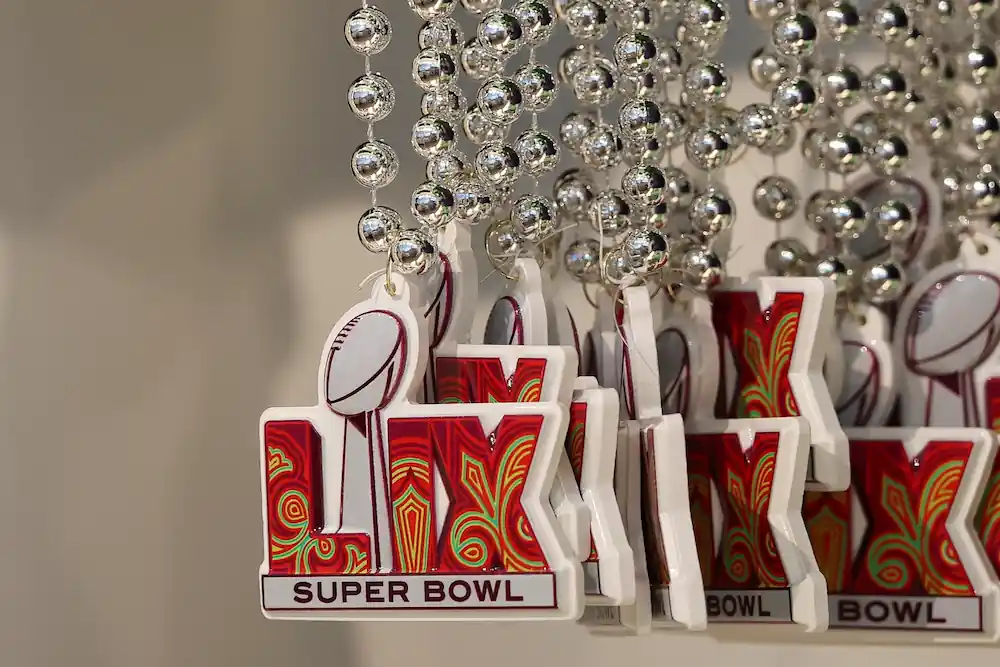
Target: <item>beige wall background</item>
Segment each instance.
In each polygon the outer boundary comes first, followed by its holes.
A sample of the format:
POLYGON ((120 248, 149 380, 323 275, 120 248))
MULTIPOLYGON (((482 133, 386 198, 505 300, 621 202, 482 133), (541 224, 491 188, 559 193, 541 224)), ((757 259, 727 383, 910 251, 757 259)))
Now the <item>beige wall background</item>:
MULTIPOLYGON (((183 667, 413 664, 423 666, 652 663, 774 665, 962 664, 973 667, 995 663, 996 651, 971 649, 819 647, 672 635, 625 640, 594 639, 573 625, 349 625, 264 622, 258 611, 256 573, 261 557, 257 445, 257 416, 269 403, 297 404, 313 399, 315 363, 328 329, 356 297, 356 283, 379 263, 355 246, 354 221, 364 202, 345 165, 363 130, 345 111, 342 92, 361 66, 342 43, 341 23, 353 2, 328 0, 0 0, 0 605, 0 664, 12 667, 183 667)), ((381 63, 399 84, 400 108, 385 132, 406 158, 404 175, 386 199, 399 203, 416 177, 404 140, 415 115, 415 95, 404 78, 416 23, 402 19, 394 51, 381 63)), ((770 166, 750 164, 729 180, 738 197, 770 166)), ((741 31, 733 54, 746 53, 763 34, 741 31)), ((399 17, 403 0, 382 0, 399 17)), ((740 262, 757 252, 746 239, 740 262)))

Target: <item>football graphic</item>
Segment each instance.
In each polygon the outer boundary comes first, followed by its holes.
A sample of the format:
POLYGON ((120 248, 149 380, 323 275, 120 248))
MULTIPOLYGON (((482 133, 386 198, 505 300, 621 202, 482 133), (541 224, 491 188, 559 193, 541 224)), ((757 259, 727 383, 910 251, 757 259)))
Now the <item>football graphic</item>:
POLYGON ((331 410, 343 416, 353 416, 384 408, 392 399, 398 390, 406 359, 406 344, 403 323, 389 311, 372 310, 354 317, 342 328, 333 341, 326 366, 326 401, 331 410))
POLYGON ((661 389, 661 406, 664 415, 676 414, 687 415, 688 409, 691 375, 691 361, 687 341, 683 333, 675 328, 668 328, 658 334, 656 341, 657 356, 661 389))
POLYGON ((495 303, 487 320, 484 339, 486 344, 505 345, 524 345, 524 324, 520 305, 514 297, 504 296, 495 303))

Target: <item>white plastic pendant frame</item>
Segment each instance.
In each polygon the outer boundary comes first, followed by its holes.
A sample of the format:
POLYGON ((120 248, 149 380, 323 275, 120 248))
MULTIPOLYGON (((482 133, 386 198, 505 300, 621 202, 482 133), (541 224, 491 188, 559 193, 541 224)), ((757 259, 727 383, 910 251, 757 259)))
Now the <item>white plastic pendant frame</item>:
POLYGON ((892 345, 889 319, 880 309, 870 304, 860 304, 845 315, 839 326, 839 336, 845 362, 843 390, 835 405, 840 422, 845 428, 878 427, 886 425, 895 406, 898 392, 895 357, 892 345))

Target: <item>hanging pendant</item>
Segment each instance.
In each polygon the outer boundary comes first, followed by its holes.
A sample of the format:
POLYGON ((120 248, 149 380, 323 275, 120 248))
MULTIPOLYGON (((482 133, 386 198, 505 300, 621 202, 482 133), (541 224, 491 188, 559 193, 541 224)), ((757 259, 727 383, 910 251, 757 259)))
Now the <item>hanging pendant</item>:
POLYGON ((267 556, 261 570, 262 606, 267 617, 294 619, 573 619, 583 613, 582 568, 562 538, 548 499, 566 432, 566 409, 556 403, 431 405, 412 402, 421 389, 429 348, 423 312, 426 306, 404 280, 394 281, 394 297, 378 284, 371 299, 354 307, 338 322, 326 344, 319 375, 319 405, 309 408, 271 408, 261 417, 262 475, 267 556), (480 471, 473 487, 464 471, 470 464, 480 471), (483 508, 483 497, 507 500, 483 508), (503 531, 482 529, 489 525, 509 527, 503 531), (485 521, 468 521, 481 512, 485 521))
POLYGON ((713 414, 714 402, 718 393, 719 371, 719 356, 714 331, 707 321, 692 314, 692 310, 698 304, 677 302, 670 305, 656 335, 656 348, 661 394, 661 407, 663 415, 680 414, 685 420, 710 418, 713 414))
POLYGON ((971 524, 996 451, 995 435, 982 429, 944 428, 876 428, 850 430, 852 483, 848 491, 812 494, 804 509, 813 547, 830 589, 830 628, 870 631, 909 631, 907 638, 919 632, 934 640, 966 641, 997 640, 998 589, 996 579, 971 524))
POLYGON ((885 314, 876 307, 869 304, 860 304, 845 314, 839 328, 839 338, 845 360, 844 388, 839 399, 835 404, 840 423, 846 428, 885 426, 895 405, 897 394, 897 376, 890 335, 890 323, 885 314))

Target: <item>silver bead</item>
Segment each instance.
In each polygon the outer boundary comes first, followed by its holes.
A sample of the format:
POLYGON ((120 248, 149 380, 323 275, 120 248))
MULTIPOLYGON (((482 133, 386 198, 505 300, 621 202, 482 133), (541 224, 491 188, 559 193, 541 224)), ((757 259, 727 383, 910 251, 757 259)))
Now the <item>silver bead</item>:
POLYGON ((451 56, 445 51, 437 49, 424 49, 417 54, 413 61, 412 70, 412 78, 417 85, 425 91, 436 90, 450 86, 455 82, 457 73, 455 63, 451 56))
POLYGON ((643 2, 638 2, 629 6, 620 6, 613 16, 614 22, 622 32, 630 30, 639 31, 643 30, 648 31, 655 30, 659 25, 660 14, 656 9, 643 2))
POLYGON ((515 73, 513 79, 520 89, 524 105, 528 110, 539 111, 547 109, 555 101, 558 90, 558 81, 550 69, 544 65, 532 64, 527 64, 518 69, 515 73))
POLYGON ((642 164, 630 168, 623 174, 621 182, 622 191, 629 204, 639 208, 650 208, 664 201, 666 183, 662 170, 654 165, 642 164))
POLYGON ((582 239, 572 243, 568 246, 564 256, 564 266, 570 277, 579 282, 586 283, 597 283, 601 277, 600 256, 601 252, 599 244, 594 239, 582 239))
POLYGON ((492 10, 499 9, 502 3, 502 0, 461 0, 461 4, 464 9, 471 14, 480 15, 484 14, 492 10))
POLYGON ((427 159, 444 154, 452 149, 455 144, 454 130, 449 122, 432 116, 424 116, 414 124, 411 134, 411 143, 415 151, 421 156, 427 159))
POLYGON ((592 179, 580 169, 570 169, 557 178, 553 187, 553 198, 561 215, 572 220, 578 220, 587 216, 590 204, 594 197, 594 185, 592 179))
POLYGON ((439 261, 438 249, 429 235, 420 230, 402 230, 390 244, 390 259, 393 270, 404 275, 421 275, 437 265, 439 261))
POLYGON ((443 227, 453 219, 455 202, 451 190, 439 184, 425 182, 417 187, 414 191, 411 198, 411 212, 414 218, 426 226, 435 229, 443 227))
POLYGON ((622 250, 618 249, 609 252, 604 255, 603 276, 609 284, 619 286, 625 286, 633 282, 635 278, 635 274, 630 265, 628 260, 622 250))
POLYGON ((795 125, 787 121, 780 125, 770 142, 760 147, 761 152, 767 155, 777 156, 788 152, 795 144, 797 137, 797 131, 795 125))
POLYGON ((614 46, 614 60, 620 74, 624 76, 637 76, 648 72, 656 61, 657 55, 657 45, 655 40, 646 33, 638 32, 631 32, 620 36, 614 46))
POLYGON ((786 77, 788 72, 786 66, 777 55, 761 48, 754 53, 748 63, 748 69, 751 80, 760 90, 772 90, 786 77))
POLYGON ((395 103, 395 92, 389 81, 380 75, 372 73, 364 75, 355 80, 350 86, 348 92, 348 103, 355 116, 365 122, 373 123, 385 119, 391 112, 395 103))
POLYGON ((964 80, 974 85, 979 86, 993 85, 997 82, 998 74, 998 62, 997 55, 993 48, 986 44, 978 44, 974 42, 970 46, 955 55, 958 74, 964 80))
POLYGON ((683 254, 679 267, 683 284, 699 292, 704 293, 722 284, 725 279, 726 275, 721 259, 713 252, 707 248, 699 246, 693 246, 683 254))
POLYGON ((756 211, 767 219, 778 222, 785 220, 794 215, 798 208, 799 202, 799 193, 794 183, 789 179, 779 175, 772 175, 764 178, 758 182, 753 191, 753 203, 756 211))
POLYGON ((687 68, 684 77, 684 90, 692 104, 711 106, 722 102, 729 93, 731 86, 731 80, 722 63, 703 60, 694 63, 687 68))
POLYGON ((651 229, 642 229, 640 230, 632 230, 627 233, 623 242, 622 251, 632 271, 639 276, 644 276, 652 274, 663 268, 669 260, 668 246, 666 238, 658 231, 651 229))
POLYGON ((856 197, 844 196, 833 201, 828 208, 824 220, 824 230, 833 237, 840 240, 853 240, 859 238, 869 224, 868 212, 863 202, 856 197))
POLYGON ((549 41, 555 26, 555 19, 548 3, 540 0, 521 0, 511 10, 521 26, 524 41, 530 46, 540 46, 549 41))
POLYGON ((490 188, 476 178, 464 175, 448 184, 453 196, 455 217, 459 221, 474 225, 487 220, 495 211, 497 203, 490 193, 490 188))
POLYGON ((871 71, 865 81, 864 87, 870 102, 877 109, 888 112, 901 111, 905 104, 908 86, 905 76, 899 69, 891 65, 880 65, 871 71))
POLYGON ((449 16, 453 13, 456 7, 455 0, 408 0, 408 4, 412 11, 425 20, 436 18, 449 16))
POLYGON ((421 99, 421 114, 428 116, 437 116, 449 121, 457 121, 463 119, 468 103, 463 91, 457 86, 453 85, 443 89, 425 92, 421 99))
POLYGON ((619 112, 619 127, 625 140, 633 142, 646 141, 660 135, 662 118, 659 106, 654 102, 647 100, 627 100, 619 112))
POLYGON ((819 19, 821 28, 825 34, 837 42, 843 43, 856 37, 860 33, 861 18, 857 8, 847 0, 834 0, 820 10, 819 19))
POLYGON ((790 277, 802 276, 806 274, 809 264, 812 260, 810 252, 802 242, 794 238, 782 238, 776 240, 769 245, 765 252, 765 267, 770 275, 790 277))
POLYGON ((813 83, 807 78, 800 76, 794 76, 783 79, 779 82, 772 92, 771 105, 779 115, 788 120, 795 120, 808 117, 814 112, 819 101, 819 95, 813 83))
POLYGON ((595 42, 604 38, 608 33, 611 23, 610 17, 604 5, 593 0, 576 0, 566 7, 564 21, 571 35, 580 42, 595 42))
POLYGON ((624 155, 624 161, 630 165, 638 165, 642 164, 657 165, 661 164, 664 160, 667 154, 667 146, 659 138, 655 137, 645 141, 639 142, 630 142, 625 144, 624 155))
POLYGON ((933 148, 948 146, 954 139, 954 125, 949 111, 941 106, 935 106, 930 109, 921 117, 913 128, 915 135, 924 143, 928 144, 933 148))
POLYGON ((908 203, 898 199, 888 199, 878 204, 871 213, 872 222, 876 225, 879 237, 891 243, 904 243, 910 239, 917 227, 916 215, 908 203))
POLYGON ((684 68, 684 59, 679 49, 674 44, 660 44, 657 48, 657 56, 653 68, 660 77, 665 81, 671 81, 676 80, 683 76, 684 68))
POLYGON ((746 106, 739 112, 738 129, 742 139, 747 145, 757 148, 761 148, 770 144, 785 123, 769 105, 757 103, 746 106))
POLYGON ((383 206, 375 206, 364 212, 361 216, 358 223, 358 233, 362 246, 371 253, 382 253, 388 251, 392 242, 398 235, 402 229, 402 223, 400 215, 393 209, 383 206))
POLYGON ((485 247, 487 258, 496 269, 503 271, 508 271, 522 252, 521 242, 514 229, 510 220, 497 220, 492 223, 487 230, 485 238, 485 247))
POLYGON ((819 88, 823 101, 838 108, 845 108, 857 104, 861 99, 863 88, 863 79, 858 69, 849 63, 844 63, 832 69, 821 73, 819 79, 819 88))
POLYGON ((557 166, 560 156, 560 150, 554 138, 546 132, 539 130, 526 130, 515 140, 514 149, 518 155, 521 165, 525 172, 533 176, 537 176, 553 170, 557 166))
POLYGON ((804 216, 807 226, 813 231, 822 235, 828 234, 827 221, 832 208, 841 195, 838 191, 827 189, 821 189, 810 194, 805 203, 804 216))
POLYGON ((477 39, 481 45, 496 56, 505 60, 518 52, 524 42, 522 29, 519 21, 512 13, 497 9, 486 14, 480 22, 477 31, 477 39))
POLYGON ((499 73, 503 70, 503 61, 485 48, 475 39, 469 39, 460 52, 459 59, 463 72, 471 78, 478 80, 484 80, 499 73))
POLYGON ((735 206, 728 194, 718 188, 712 188, 695 197, 688 208, 688 218, 694 232, 706 239, 712 239, 731 229, 735 219, 735 206))
POLYGON ((908 165, 910 154, 908 145, 905 139, 901 134, 892 133, 882 135, 872 142, 865 146, 866 154, 868 163, 874 172, 886 176, 896 175, 908 165))
POLYGON ((511 210, 510 219, 515 232, 521 237, 533 243, 538 243, 548 238, 555 232, 556 224, 554 203, 544 197, 529 194, 521 197, 515 202, 511 210))
POLYGON ((399 169, 399 163, 395 151, 386 142, 377 139, 364 143, 356 149, 352 157, 351 165, 353 174, 358 183, 367 188, 375 189, 387 186, 395 179, 399 169))
POLYGON ((832 281, 836 289, 838 295, 846 295, 853 291, 856 279, 856 270, 853 262, 846 257, 834 255, 825 255, 817 258, 812 265, 812 272, 814 276, 832 281))
POLYGON ((823 167, 833 172, 842 175, 854 173, 864 165, 865 147, 857 136, 849 132, 841 130, 823 133, 822 156, 823 167))
POLYGON ((477 105, 487 121, 499 125, 506 126, 515 122, 520 115, 524 107, 522 93, 516 82, 512 79, 498 75, 488 79, 481 85, 477 97, 477 105))
POLYGON ((694 33, 700 36, 721 36, 727 28, 730 18, 729 11, 725 3, 718 0, 692 0, 683 5, 683 12, 682 23, 694 33))
POLYGON ((862 295, 869 301, 876 305, 883 305, 895 301, 903 295, 907 286, 905 271, 901 264, 891 259, 881 261, 871 264, 865 267, 860 277, 860 287, 862 295))
POLYGON ((676 167, 665 167, 663 171, 665 185, 664 201, 671 211, 683 210, 689 207, 695 195, 694 185, 686 172, 676 167))
POLYGON ((632 77, 618 79, 618 88, 622 95, 627 98, 649 100, 660 102, 666 101, 666 90, 665 81, 659 73, 652 71, 632 77))
POLYGON ((627 201, 621 192, 613 190, 607 190, 598 194, 589 204, 588 216, 591 227, 598 232, 604 242, 611 245, 616 245, 622 241, 631 224, 630 220, 631 210, 627 201))
POLYGON ((519 177, 521 172, 521 165, 519 156, 513 147, 499 142, 492 142, 481 147, 477 153, 474 160, 476 172, 483 181, 495 187, 503 187, 513 185, 519 177))
POLYGON ((807 14, 799 12, 793 12, 778 16, 771 27, 771 40, 773 45, 778 53, 785 56, 798 58, 811 54, 815 49, 818 38, 818 29, 812 18, 807 14))
POLYGON ((747 0, 746 5, 749 13, 752 18, 763 23, 770 23, 785 11, 786 5, 784 0, 747 0))
POLYGON ((683 144, 688 133, 688 124, 687 119, 682 109, 676 105, 670 104, 660 108, 661 124, 660 137, 665 147, 672 148, 683 144))
POLYGON ((423 25, 418 32, 418 46, 421 50, 430 49, 443 51, 454 57, 458 55, 464 43, 464 34, 460 25, 455 19, 448 17, 432 19, 423 25))
POLYGON ((383 51, 390 43, 392 36, 392 27, 386 14, 375 6, 369 6, 358 9, 351 13, 345 24, 345 37, 350 47, 359 53, 368 56, 375 55, 383 51))
POLYGON ((692 129, 685 140, 685 153, 689 161, 701 171, 711 171, 721 168, 729 161, 734 147, 734 137, 730 136, 724 129, 713 125, 701 125, 692 129))
POLYGON ((996 172, 978 169, 970 173, 962 185, 961 199, 969 214, 978 217, 984 217, 1000 213, 1000 178, 996 172))
POLYGON ((615 74, 612 66, 602 62, 585 63, 572 75, 572 86, 574 94, 579 101, 585 104, 597 106, 605 106, 615 97, 616 81, 615 74))
POLYGON ((912 20, 909 13, 903 5, 892 0, 876 3, 871 13, 869 21, 871 35, 888 45, 894 45, 906 39, 912 29, 912 20))
POLYGON ((608 170, 620 164, 624 156, 624 147, 616 129, 608 124, 598 125, 598 126, 583 139, 580 148, 580 156, 586 164, 592 168, 602 171, 608 170))
POLYGON ((871 111, 867 111, 860 114, 853 119, 850 124, 850 130, 854 134, 866 145, 870 145, 884 134, 893 130, 893 124, 888 117, 880 113, 871 111))
POLYGON ((472 143, 479 145, 503 140, 508 134, 509 126, 501 126, 489 121, 477 106, 473 106, 467 112, 463 119, 463 132, 472 143))
POLYGON ((567 85, 571 85, 574 75, 585 65, 593 59, 593 55, 586 45, 576 45, 564 51, 559 57, 556 71, 561 82, 567 85))
POLYGON ((452 150, 430 158, 427 163, 425 172, 428 181, 448 185, 456 179, 470 174, 471 168, 465 155, 457 151, 452 150))
POLYGON ((994 108, 978 107, 961 118, 962 125, 961 129, 963 134, 979 150, 993 149, 1000 145, 1000 111, 994 108))
POLYGON ((572 112, 568 114, 560 125, 560 139, 567 148, 572 151, 578 152, 584 138, 594 130, 597 126, 597 118, 593 113, 587 112, 572 112))

